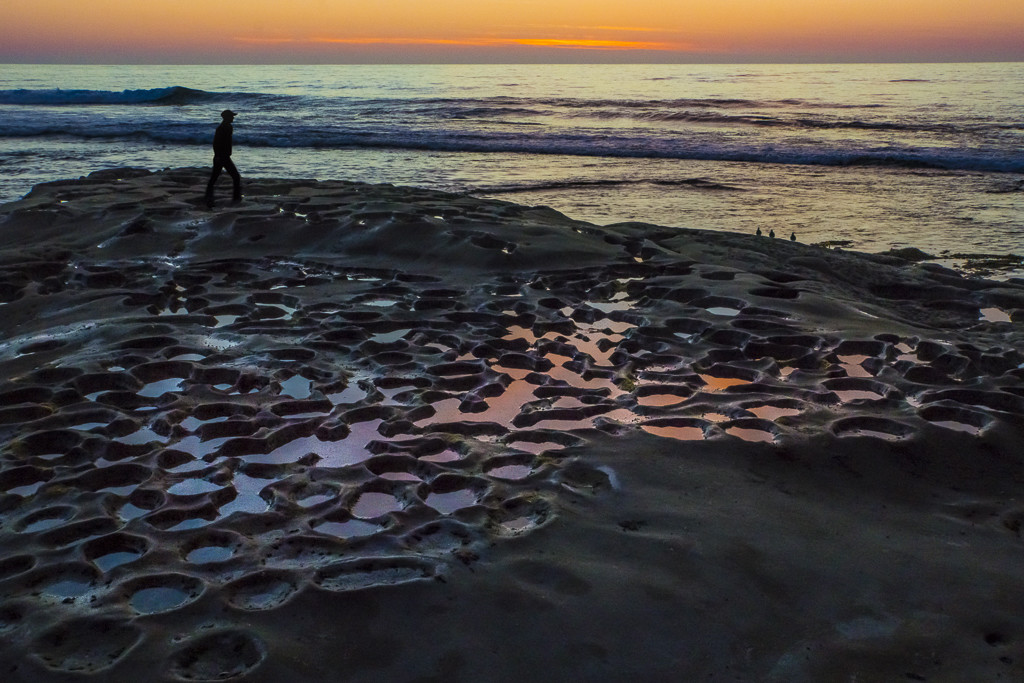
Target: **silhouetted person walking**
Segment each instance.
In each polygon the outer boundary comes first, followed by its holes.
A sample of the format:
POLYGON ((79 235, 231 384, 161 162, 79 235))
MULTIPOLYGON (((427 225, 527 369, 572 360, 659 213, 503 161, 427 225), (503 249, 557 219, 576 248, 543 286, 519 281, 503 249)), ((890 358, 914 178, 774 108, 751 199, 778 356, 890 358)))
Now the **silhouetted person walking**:
POLYGON ((240 175, 231 158, 232 150, 232 137, 233 131, 232 122, 237 113, 225 109, 221 115, 223 120, 216 130, 213 142, 214 155, 212 172, 206 190, 206 199, 208 207, 213 208, 214 202, 214 189, 216 181, 222 170, 226 170, 233 180, 233 200, 237 202, 241 200, 241 180, 240 175))

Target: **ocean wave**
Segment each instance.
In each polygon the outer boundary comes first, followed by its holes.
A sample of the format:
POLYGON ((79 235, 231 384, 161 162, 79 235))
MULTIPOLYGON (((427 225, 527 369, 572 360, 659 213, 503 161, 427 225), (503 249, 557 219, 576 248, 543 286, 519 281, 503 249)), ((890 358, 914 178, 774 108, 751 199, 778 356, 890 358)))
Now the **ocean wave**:
MULTIPOLYGON (((883 166, 912 169, 934 169, 1024 173, 1024 160, 1012 150, 971 146, 870 145, 848 141, 833 144, 768 140, 751 136, 747 139, 708 133, 697 135, 672 134, 656 136, 626 133, 615 134, 603 129, 562 131, 543 129, 520 133, 509 130, 478 130, 462 131, 402 126, 355 127, 270 124, 235 129, 235 145, 262 148, 332 149, 401 149, 444 152, 501 153, 649 159, 670 159, 829 166, 883 166)), ((136 120, 98 124, 94 121, 64 122, 60 126, 26 119, 0 122, 0 138, 32 137, 75 138, 86 140, 130 140, 169 145, 209 146, 213 134, 209 125, 175 121, 156 125, 136 120)))
POLYGON ((78 89, 24 89, 0 90, 0 105, 35 105, 58 106, 83 105, 180 105, 210 102, 229 99, 236 100, 240 95, 233 93, 216 93, 179 86, 172 86, 164 88, 142 89, 129 89, 117 91, 78 89))
POLYGON ((695 189, 713 191, 746 191, 742 188, 701 178, 686 178, 684 179, 636 179, 578 180, 487 186, 480 186, 475 188, 471 194, 509 194, 542 191, 593 188, 635 185, 643 184, 676 187, 690 187, 695 189))
POLYGON ((382 107, 390 110, 435 111, 443 112, 449 108, 475 107, 489 109, 515 111, 519 109, 548 113, 589 111, 599 113, 603 111, 683 110, 778 109, 873 109, 884 108, 889 105, 868 102, 860 103, 836 103, 792 98, 759 100, 739 98, 682 98, 660 99, 631 99, 494 96, 483 98, 385 98, 360 100, 360 105, 371 108, 382 107))
POLYGON ((913 132, 927 132, 960 133, 965 131, 951 124, 939 124, 927 121, 916 123, 910 122, 906 123, 883 120, 873 120, 773 116, 758 114, 739 114, 735 115, 714 112, 683 110, 685 111, 657 110, 642 112, 635 112, 612 109, 606 109, 577 114, 577 118, 615 119, 624 118, 653 122, 671 122, 724 124, 746 126, 778 127, 820 129, 849 129, 882 130, 913 132))

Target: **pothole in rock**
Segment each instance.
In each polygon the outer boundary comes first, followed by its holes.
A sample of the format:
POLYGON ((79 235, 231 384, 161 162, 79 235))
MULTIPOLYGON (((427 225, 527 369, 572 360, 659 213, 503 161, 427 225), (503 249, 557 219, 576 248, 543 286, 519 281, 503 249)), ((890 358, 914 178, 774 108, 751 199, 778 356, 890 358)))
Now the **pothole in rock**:
POLYGON ((424 502, 431 508, 444 515, 451 514, 461 509, 475 505, 477 502, 477 495, 474 491, 467 489, 461 489, 443 493, 433 492, 428 495, 424 502))
POLYGON ((1011 322, 1011 318, 1009 314, 999 308, 991 307, 980 309, 979 315, 979 319, 988 322, 1011 322))
POLYGON ((703 427, 693 426, 660 425, 648 424, 643 424, 639 426, 643 431, 656 436, 683 441, 699 441, 705 438, 703 427))
POLYGON ((200 580, 182 574, 140 576, 125 583, 124 589, 127 593, 130 606, 139 614, 153 614, 175 610, 197 599, 203 591, 203 584, 200 580))

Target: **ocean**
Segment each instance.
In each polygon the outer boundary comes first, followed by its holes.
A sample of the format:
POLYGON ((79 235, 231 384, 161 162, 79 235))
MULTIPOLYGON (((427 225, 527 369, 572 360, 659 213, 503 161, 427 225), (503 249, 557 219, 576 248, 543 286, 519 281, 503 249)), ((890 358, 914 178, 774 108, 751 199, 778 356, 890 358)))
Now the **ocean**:
MULTIPOLYGON (((212 158, 210 143, 222 109, 236 110, 234 159, 244 177, 327 178, 425 187, 554 208, 572 217, 601 224, 625 221, 751 233, 758 229, 808 243, 828 242, 866 252, 913 246, 937 256, 942 263, 963 264, 966 253, 1007 257, 1024 251, 1024 64, 726 65, 87 66, 0 65, 0 203, 19 198, 36 183, 84 175, 103 168, 207 166, 212 158)), ((1021 259, 1003 258, 997 277, 1024 275, 1021 259)))

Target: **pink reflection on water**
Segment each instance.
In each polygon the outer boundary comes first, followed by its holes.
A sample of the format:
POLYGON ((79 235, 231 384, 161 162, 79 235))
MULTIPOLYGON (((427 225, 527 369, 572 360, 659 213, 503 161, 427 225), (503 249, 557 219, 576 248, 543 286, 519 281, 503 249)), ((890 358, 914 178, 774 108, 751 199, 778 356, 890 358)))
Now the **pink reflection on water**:
POLYGON ((662 437, 686 441, 698 441, 704 439, 704 430, 698 427, 688 426, 684 427, 670 426, 640 425, 642 430, 651 434, 662 437))
POLYGON ((467 489, 462 489, 446 493, 431 493, 425 501, 428 506, 443 514, 449 514, 463 508, 473 506, 477 501, 477 496, 475 492, 467 489))
POLYGON ((456 398, 444 399, 432 404, 436 412, 433 416, 417 421, 416 426, 422 426, 455 422, 495 422, 501 424, 511 424, 512 420, 519 414, 523 405, 535 399, 534 392, 537 386, 522 380, 515 380, 507 386, 501 395, 486 398, 487 409, 481 412, 461 412, 462 399, 456 398))
POLYGON ((870 400, 877 400, 883 398, 881 395, 875 392, 866 390, 832 390, 840 399, 840 401, 845 403, 855 400, 861 400, 865 399, 870 400))
POLYGON ((387 513, 397 511, 403 509, 403 504, 391 494, 375 492, 367 492, 359 495, 355 503, 351 509, 351 513, 354 517, 366 519, 378 517, 387 513))
POLYGON ((533 346, 540 340, 556 340, 560 335, 559 333, 552 331, 547 332, 539 336, 535 334, 532 329, 516 325, 512 325, 507 328, 508 334, 501 339, 508 340, 523 339, 533 346))
POLYGON ((661 394, 649 394, 644 396, 638 397, 637 401, 638 405, 647 406, 660 406, 673 405, 681 402, 686 399, 680 395, 669 393, 661 394))
POLYGON ((563 449, 567 446, 554 442, 540 442, 514 441, 507 445, 511 448, 536 454, 546 451, 563 449))
POLYGON ((870 377, 874 375, 861 365, 866 360, 871 356, 859 355, 842 355, 838 356, 841 366, 845 371, 848 377, 870 377))
POLYGON ((748 384, 752 383, 751 381, 738 378, 732 378, 716 377, 709 375, 701 374, 700 377, 707 384, 701 390, 707 392, 718 392, 733 386, 748 384))
POLYGON ((767 431, 759 429, 736 427, 731 427, 724 430, 729 434, 737 437, 746 441, 757 442, 770 442, 774 440, 774 435, 767 431))
POLYGON ((764 406, 750 407, 745 409, 754 414, 756 417, 769 420, 775 420, 779 418, 797 415, 801 413, 801 410, 796 408, 781 407, 769 405, 762 405, 764 406))

